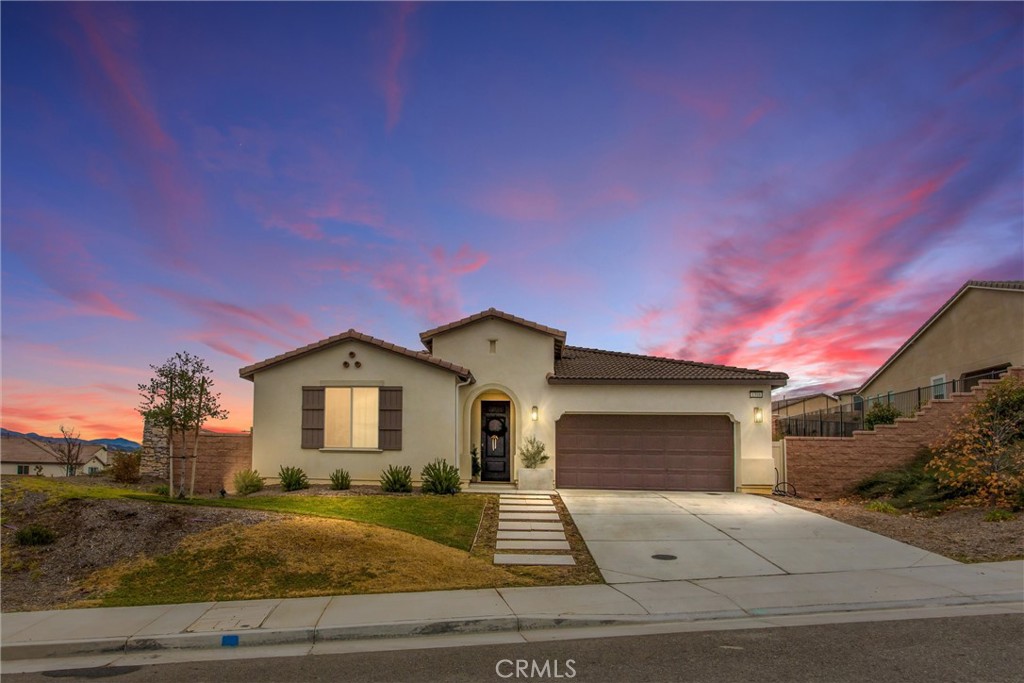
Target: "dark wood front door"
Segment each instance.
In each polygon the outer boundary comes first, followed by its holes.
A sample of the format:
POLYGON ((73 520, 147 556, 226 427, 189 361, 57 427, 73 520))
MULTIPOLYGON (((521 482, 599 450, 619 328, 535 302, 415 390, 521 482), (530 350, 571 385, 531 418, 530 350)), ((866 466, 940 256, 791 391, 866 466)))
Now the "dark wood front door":
POLYGON ((481 447, 482 481, 510 481, 509 437, 510 433, 510 405, 508 401, 481 401, 481 447))

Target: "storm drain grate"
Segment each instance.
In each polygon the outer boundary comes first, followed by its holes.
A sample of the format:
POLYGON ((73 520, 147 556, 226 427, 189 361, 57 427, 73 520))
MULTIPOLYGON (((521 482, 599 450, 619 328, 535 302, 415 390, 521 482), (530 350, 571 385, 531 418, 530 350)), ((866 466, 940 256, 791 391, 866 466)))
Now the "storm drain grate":
POLYGON ((674 560, 678 559, 677 556, 669 554, 655 554, 651 555, 652 559, 661 560, 674 560))

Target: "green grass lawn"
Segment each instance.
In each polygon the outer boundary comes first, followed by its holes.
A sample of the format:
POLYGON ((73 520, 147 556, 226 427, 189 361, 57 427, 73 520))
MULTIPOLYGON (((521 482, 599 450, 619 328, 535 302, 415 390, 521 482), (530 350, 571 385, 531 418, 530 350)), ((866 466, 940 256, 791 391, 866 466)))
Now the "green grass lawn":
POLYGON ((156 503, 238 508, 359 521, 407 532, 460 550, 470 550, 487 497, 481 495, 419 496, 370 495, 366 496, 314 496, 298 493, 217 499, 172 500, 164 496, 98 484, 80 485, 42 477, 19 477, 5 479, 4 495, 18 496, 31 491, 46 494, 51 502, 77 498, 126 498, 156 503))

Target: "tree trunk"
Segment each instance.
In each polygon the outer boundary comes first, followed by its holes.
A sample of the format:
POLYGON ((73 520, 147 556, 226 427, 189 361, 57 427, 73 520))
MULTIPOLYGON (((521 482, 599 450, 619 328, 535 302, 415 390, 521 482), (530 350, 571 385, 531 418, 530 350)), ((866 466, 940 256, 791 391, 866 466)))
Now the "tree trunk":
POLYGON ((205 403, 206 381, 205 377, 200 379, 199 393, 197 405, 197 420, 195 426, 195 431, 193 449, 193 455, 191 471, 191 479, 189 493, 189 498, 194 497, 194 493, 198 453, 198 446, 202 421, 202 408, 205 403))
POLYGON ((168 494, 170 498, 174 497, 175 484, 174 481, 174 473, 173 462, 174 458, 173 439, 173 432, 168 429, 168 468, 169 466, 168 475, 169 479, 168 494))

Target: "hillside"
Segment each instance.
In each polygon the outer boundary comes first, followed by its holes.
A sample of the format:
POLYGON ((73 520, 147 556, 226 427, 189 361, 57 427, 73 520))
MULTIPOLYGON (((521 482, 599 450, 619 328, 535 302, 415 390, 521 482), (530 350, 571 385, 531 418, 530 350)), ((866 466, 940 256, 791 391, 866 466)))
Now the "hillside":
MULTIPOLYGON (((115 438, 108 438, 89 440, 78 439, 81 443, 92 445, 100 445, 105 446, 110 450, 124 450, 133 451, 141 448, 141 444, 121 437, 115 438)), ((0 436, 5 437, 26 437, 37 441, 51 443, 59 443, 63 441, 61 438, 49 437, 40 435, 34 432, 26 433, 22 433, 4 428, 0 428, 0 436)))

